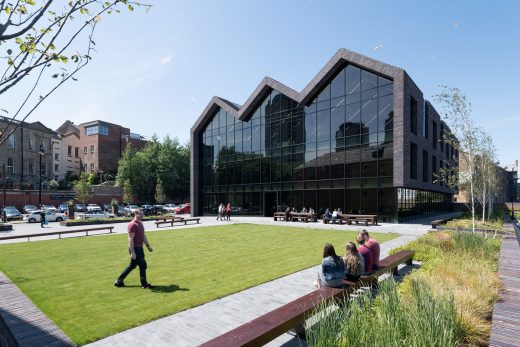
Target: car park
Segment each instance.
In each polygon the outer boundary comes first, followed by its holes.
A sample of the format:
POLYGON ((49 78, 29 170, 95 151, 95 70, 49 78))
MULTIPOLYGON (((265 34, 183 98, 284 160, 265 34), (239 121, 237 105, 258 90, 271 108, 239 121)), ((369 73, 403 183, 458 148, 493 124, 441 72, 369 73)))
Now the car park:
POLYGON ((190 203, 186 203, 178 206, 174 209, 174 213, 177 214, 186 214, 191 212, 191 208, 190 203))
POLYGON ((126 208, 129 213, 134 213, 138 208, 139 210, 139 206, 138 205, 130 204, 132 205, 128 205, 126 208))
POLYGON ((96 204, 88 204, 87 207, 87 212, 92 212, 97 211, 101 212, 102 210, 100 206, 96 204))
POLYGON ((15 207, 13 206, 5 206, 4 210, 2 212, 2 216, 5 212, 5 216, 7 221, 14 220, 18 220, 22 218, 21 215, 20 211, 15 207))
POLYGON ((116 216, 113 214, 108 212, 98 211, 88 211, 90 212, 76 214, 77 219, 96 219, 109 218, 113 218, 116 216))
POLYGON ((126 207, 122 205, 120 205, 116 208, 116 212, 117 216, 125 216, 129 215, 129 213, 126 207))
MULTIPOLYGON (((47 210, 49 211, 45 211, 45 219, 49 221, 50 222, 57 221, 55 222, 60 222, 68 219, 68 217, 63 213, 47 210)), ((41 214, 42 210, 36 210, 31 212, 23 215, 23 220, 32 223, 40 222, 41 220, 41 214)))
POLYGON ((165 204, 163 207, 167 212, 174 213, 174 209, 178 206, 177 205, 173 204, 165 204))
POLYGON ((35 210, 39 210, 37 206, 35 205, 24 205, 22 209, 23 214, 24 213, 28 213, 35 210))
POLYGON ((58 212, 62 213, 66 213, 64 212, 68 211, 68 205, 65 203, 61 203, 63 204, 60 204, 58 208, 58 212))
POLYGON ((75 204, 74 209, 77 212, 86 212, 87 210, 87 206, 85 204, 79 203, 77 204, 75 204))
POLYGON ((45 210, 46 211, 53 211, 57 212, 58 210, 54 205, 48 204, 44 204, 46 205, 41 205, 41 209, 45 210))
POLYGON ((112 205, 109 203, 104 203, 106 204, 102 204, 101 207, 103 211, 106 211, 111 212, 112 210, 112 205))

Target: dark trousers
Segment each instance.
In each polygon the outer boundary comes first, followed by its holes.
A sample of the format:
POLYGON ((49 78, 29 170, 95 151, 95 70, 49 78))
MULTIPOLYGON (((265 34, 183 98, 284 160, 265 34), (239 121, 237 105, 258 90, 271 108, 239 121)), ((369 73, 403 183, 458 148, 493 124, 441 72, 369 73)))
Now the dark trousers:
POLYGON ((122 283, 129 273, 139 265, 140 279, 141 285, 143 286, 147 284, 146 274, 147 264, 144 255, 144 251, 142 247, 135 247, 134 250, 136 255, 136 259, 131 259, 129 264, 125 270, 121 273, 117 280, 118 282, 122 283))

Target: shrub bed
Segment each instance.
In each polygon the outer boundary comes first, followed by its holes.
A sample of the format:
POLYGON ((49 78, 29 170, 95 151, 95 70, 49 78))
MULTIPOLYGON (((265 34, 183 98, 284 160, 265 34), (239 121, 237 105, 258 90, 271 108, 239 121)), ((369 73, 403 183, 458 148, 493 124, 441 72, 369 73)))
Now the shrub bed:
POLYGON ((445 232, 435 232, 426 235, 394 251, 405 249, 415 249, 415 259, 422 262, 421 268, 412 272, 398 285, 391 279, 384 280, 380 285, 377 297, 373 299, 369 293, 363 294, 320 320, 318 324, 307 331, 309 346, 425 346, 486 346, 489 338, 493 303, 498 300, 501 283, 497 274, 498 262, 498 252, 500 243, 499 239, 486 239, 478 234, 445 232))

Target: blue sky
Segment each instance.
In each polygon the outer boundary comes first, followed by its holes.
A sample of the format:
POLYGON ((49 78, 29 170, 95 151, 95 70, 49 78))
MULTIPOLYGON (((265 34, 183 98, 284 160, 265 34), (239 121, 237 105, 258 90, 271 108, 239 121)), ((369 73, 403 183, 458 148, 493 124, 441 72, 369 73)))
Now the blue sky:
MULTIPOLYGON (((77 123, 101 119, 124 125, 139 134, 177 137, 183 142, 189 141, 189 129, 215 94, 241 105, 266 75, 300 91, 338 49, 343 47, 405 69, 429 100, 440 91, 439 84, 460 88, 472 102, 474 119, 493 137, 502 165, 520 157, 518 142, 520 113, 517 101, 519 97, 520 25, 517 17, 520 12, 519 1, 297 1, 181 1, 151 0, 153 7, 149 13, 140 10, 102 19, 95 38, 97 52, 92 63, 80 73, 78 82, 69 83, 54 94, 29 120, 38 120, 54 130, 67 119, 77 123)), ((7 100, 2 100, 3 105, 11 106, 7 100)))

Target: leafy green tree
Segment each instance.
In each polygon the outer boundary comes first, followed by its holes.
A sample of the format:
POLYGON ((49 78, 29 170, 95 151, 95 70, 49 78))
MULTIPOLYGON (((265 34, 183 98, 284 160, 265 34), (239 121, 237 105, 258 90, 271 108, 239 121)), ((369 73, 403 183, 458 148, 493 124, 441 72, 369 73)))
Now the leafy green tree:
POLYGON ((78 181, 74 184, 74 189, 76 193, 76 200, 80 202, 81 203, 87 203, 93 195, 91 188, 91 184, 89 183, 88 176, 89 176, 87 173, 83 172, 80 176, 78 181))
POLYGON ((127 203, 128 204, 133 202, 133 188, 130 182, 130 180, 125 180, 124 184, 123 185, 123 202, 127 203))
POLYGON ((98 174, 91 172, 88 176, 88 180, 91 185, 96 185, 100 183, 100 179, 98 174))
MULTIPOLYGON (((46 99, 58 88, 70 79, 77 81, 75 75, 89 63, 93 56, 95 43, 93 39, 97 25, 112 13, 120 13, 123 8, 133 12, 135 6, 150 9, 150 5, 141 4, 135 1, 123 0, 98 1, 88 0, 55 1, 51 0, 42 1, 28 0, 8 1, 0 0, 0 72, 2 76, 0 80, 0 95, 24 95, 24 100, 18 109, 12 111, 11 121, 0 134, 0 146, 20 124, 14 121, 19 115, 22 122, 46 99), (48 89, 38 88, 43 78, 53 82, 48 89)), ((1 112, 8 114, 9 110, 1 109, 1 112)))
POLYGON ((159 204, 161 204, 167 201, 167 198, 165 192, 164 194, 164 190, 161 178, 159 177, 158 176, 157 180, 155 196, 155 201, 159 204))

